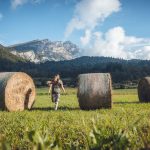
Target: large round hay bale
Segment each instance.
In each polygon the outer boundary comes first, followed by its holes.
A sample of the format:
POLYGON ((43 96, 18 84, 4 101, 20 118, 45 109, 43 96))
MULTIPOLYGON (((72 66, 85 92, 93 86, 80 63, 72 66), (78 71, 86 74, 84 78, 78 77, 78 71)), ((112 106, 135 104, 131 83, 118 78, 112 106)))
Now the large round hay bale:
POLYGON ((31 77, 24 73, 20 72, 3 72, 5 73, 0 73, 0 108, 5 109, 9 111, 21 111, 25 109, 30 109, 32 106, 34 102, 35 98, 35 88, 33 80, 32 81, 31 77))
POLYGON ((142 78, 139 82, 138 87, 138 93, 139 101, 142 102, 150 102, 150 77, 146 77, 142 78))
POLYGON ((112 106, 112 89, 111 78, 110 74, 106 73, 92 73, 90 74, 83 74, 79 75, 78 80, 78 94, 77 94, 80 107, 82 109, 88 110, 93 109, 107 108, 111 108, 112 106))

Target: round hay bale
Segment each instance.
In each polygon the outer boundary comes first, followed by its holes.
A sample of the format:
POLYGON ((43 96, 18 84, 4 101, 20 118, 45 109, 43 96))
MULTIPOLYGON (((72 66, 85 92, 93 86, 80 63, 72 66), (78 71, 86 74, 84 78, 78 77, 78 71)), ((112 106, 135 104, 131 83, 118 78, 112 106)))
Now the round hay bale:
POLYGON ((0 108, 5 109, 9 111, 21 111, 25 109, 30 109, 32 106, 34 102, 35 98, 35 86, 33 81, 31 78, 31 77, 24 73, 20 72, 3 72, 5 73, 0 73, 0 108))
POLYGON ((139 82, 138 87, 138 93, 139 101, 142 102, 150 102, 150 77, 146 77, 142 78, 139 82))
POLYGON ((78 76, 78 95, 77 93, 80 108, 86 110, 94 109, 107 108, 111 108, 112 106, 112 89, 111 78, 110 74, 106 73, 92 73, 90 74, 82 74, 78 76))

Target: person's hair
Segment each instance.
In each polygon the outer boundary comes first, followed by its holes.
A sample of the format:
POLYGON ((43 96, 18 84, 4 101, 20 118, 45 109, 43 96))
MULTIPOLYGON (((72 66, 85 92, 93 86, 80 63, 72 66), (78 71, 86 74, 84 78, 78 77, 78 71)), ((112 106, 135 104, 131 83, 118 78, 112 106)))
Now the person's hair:
POLYGON ((60 78, 60 75, 58 74, 56 74, 53 79, 54 81, 56 78, 57 82, 60 78))
POLYGON ((60 79, 60 75, 58 74, 56 75, 58 80, 60 79))

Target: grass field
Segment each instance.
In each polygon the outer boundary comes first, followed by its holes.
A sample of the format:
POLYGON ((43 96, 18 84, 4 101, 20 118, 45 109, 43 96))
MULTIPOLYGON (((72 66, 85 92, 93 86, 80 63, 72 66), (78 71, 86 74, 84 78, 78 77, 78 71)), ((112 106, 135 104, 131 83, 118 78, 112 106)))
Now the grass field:
POLYGON ((121 90, 113 90, 113 109, 104 109, 92 111, 84 111, 79 109, 78 102, 76 96, 76 89, 67 89, 67 93, 61 96, 61 100, 59 106, 59 111, 53 111, 53 105, 50 99, 47 94, 47 88, 43 88, 41 89, 37 89, 37 94, 36 101, 32 110, 28 111, 18 112, 0 112, 0 135, 1 149, 44 149, 42 150, 49 149, 94 149, 92 150, 101 149, 121 149, 119 150, 128 149, 146 149, 150 148, 150 104, 146 103, 139 103, 138 100, 137 93, 135 89, 121 90))

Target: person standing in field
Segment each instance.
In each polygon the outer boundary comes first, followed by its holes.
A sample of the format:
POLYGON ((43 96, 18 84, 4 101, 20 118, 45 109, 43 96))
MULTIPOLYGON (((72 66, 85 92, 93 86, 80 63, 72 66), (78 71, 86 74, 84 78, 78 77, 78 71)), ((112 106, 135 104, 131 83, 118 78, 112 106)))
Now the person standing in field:
POLYGON ((61 88, 65 94, 65 91, 62 80, 60 79, 60 75, 58 74, 56 75, 55 75, 53 80, 48 82, 49 86, 49 95, 51 93, 52 98, 52 102, 55 103, 55 108, 53 109, 57 110, 59 101, 60 99, 60 94, 61 88))

